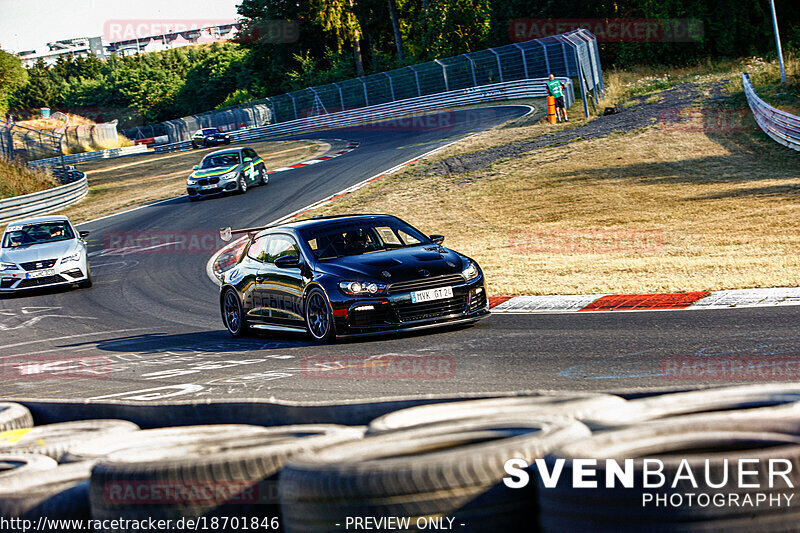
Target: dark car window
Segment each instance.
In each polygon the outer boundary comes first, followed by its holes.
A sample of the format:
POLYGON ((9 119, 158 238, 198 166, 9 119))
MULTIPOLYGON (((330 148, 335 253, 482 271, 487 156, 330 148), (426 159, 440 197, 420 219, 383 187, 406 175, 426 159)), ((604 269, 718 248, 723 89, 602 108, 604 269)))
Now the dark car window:
POLYGON ((256 159, 257 155, 255 151, 251 149, 244 149, 243 152, 244 157, 252 159, 256 159))
POLYGON ((226 153, 206 157, 199 168, 210 168, 230 166, 238 165, 240 163, 238 154, 234 153, 226 153))
POLYGON ((69 223, 57 221, 57 222, 42 223, 8 227, 4 236, 2 244, 3 248, 13 248, 19 246, 23 246, 69 240, 75 237, 69 223))
POLYGON ((333 221, 313 226, 302 230, 302 235, 315 257, 319 259, 327 259, 375 252, 422 244, 430 244, 429 240, 414 228, 396 219, 377 219, 379 220, 333 221))
POLYGON ((209 135, 220 133, 218 129, 204 129, 202 134, 209 135))

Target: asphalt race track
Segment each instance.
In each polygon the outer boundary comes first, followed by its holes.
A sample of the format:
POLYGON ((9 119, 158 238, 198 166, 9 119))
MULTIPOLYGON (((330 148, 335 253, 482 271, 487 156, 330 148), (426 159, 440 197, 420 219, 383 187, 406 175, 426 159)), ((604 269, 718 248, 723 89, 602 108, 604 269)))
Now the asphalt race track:
MULTIPOLYGON (((500 392, 537 389, 606 390, 684 389, 694 386, 754 381, 729 370, 731 361, 774 361, 783 372, 800 356, 800 307, 684 311, 495 315, 472 327, 349 341, 327 346, 314 345, 299 335, 266 335, 244 340, 230 339, 219 318, 218 289, 205 274, 206 260, 221 245, 216 236, 220 226, 247 227, 266 223, 474 131, 489 128, 527 112, 527 107, 501 107, 448 113, 401 128, 361 127, 314 133, 308 137, 360 141, 357 150, 320 164, 272 175, 268 187, 250 189, 245 196, 226 196, 191 204, 185 196, 80 226, 89 231, 95 285, 92 289, 39 292, 0 299, 0 383, 4 399, 108 399, 133 401, 269 398, 300 401, 367 399, 429 393, 500 392), (186 238, 185 248, 164 244, 186 238), (138 249, 123 248, 134 241, 138 249), (693 371, 675 371, 693 365, 693 371)), ((800 371, 794 363, 795 375, 774 375, 768 367, 763 380, 797 379, 800 371)), ((414 215, 399 208, 393 214, 413 220, 414 215)), ((335 150, 345 144, 330 140, 335 150)))

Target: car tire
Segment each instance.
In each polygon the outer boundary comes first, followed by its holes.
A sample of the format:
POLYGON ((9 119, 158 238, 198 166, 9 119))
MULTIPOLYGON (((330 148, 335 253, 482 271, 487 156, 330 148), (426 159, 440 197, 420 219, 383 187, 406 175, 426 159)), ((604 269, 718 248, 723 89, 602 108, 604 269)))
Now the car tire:
POLYGON ((8 402, 0 402, 0 432, 28 428, 33 427, 33 419, 31 413, 27 408, 20 404, 8 402))
POLYGON ((88 271, 87 278, 84 280, 78 283, 78 287, 82 289, 87 289, 92 287, 93 285, 93 280, 91 270, 89 269, 88 271))
MULTIPOLYGON (((85 521, 91 518, 89 498, 89 480, 93 462, 82 462, 50 468, 17 478, 11 483, 4 483, 0 490, 0 516, 8 520, 15 518, 37 522, 41 518, 85 521)), ((64 524, 60 526, 54 523, 49 530, 54 533, 71 532, 76 530, 70 525, 64 524)), ((9 532, 18 532, 12 527, 9 532)))
POLYGON ((305 299, 304 306, 304 311, 306 326, 309 335, 314 341, 323 344, 335 341, 335 325, 333 319, 333 314, 326 294, 319 288, 313 288, 308 294, 305 299))
POLYGON ((498 414, 507 415, 523 415, 571 418, 581 420, 600 412, 619 410, 624 410, 627 401, 618 396, 599 393, 546 393, 500 398, 489 398, 438 403, 417 406, 390 412, 369 422, 368 434, 373 435, 435 426, 461 420, 494 416, 498 414))
POLYGON ((416 517, 435 516, 452 516, 460 531, 467 532, 536 530, 535 482, 520 490, 503 486, 504 464, 509 458, 521 458, 531 463, 557 446, 590 436, 590 431, 580 422, 561 419, 541 420, 528 416, 498 421, 490 418, 454 423, 431 430, 411 430, 396 434, 376 436, 299 455, 289 461, 280 476, 278 492, 281 498, 284 530, 294 532, 333 531, 350 516, 409 516, 413 525, 416 517), (522 522, 531 523, 531 528, 520 528, 522 522))
POLYGON ((228 331, 235 338, 247 336, 250 332, 250 328, 248 324, 242 303, 236 290, 231 287, 227 287, 223 293, 220 304, 223 323, 228 331))
POLYGON ((240 194, 246 194, 248 188, 247 181, 244 176, 245 175, 241 175, 238 180, 238 184, 237 191, 240 194))
MULTIPOLYGON (((167 519, 194 518, 200 516, 278 517, 280 513, 276 491, 277 477, 287 460, 297 454, 344 442, 357 441, 363 437, 363 429, 336 425, 316 424, 259 428, 243 435, 232 432, 218 432, 214 435, 177 434, 170 440, 164 439, 155 446, 142 445, 113 453, 97 462, 92 471, 89 491, 93 518, 101 520, 121 518, 135 520, 154 518, 167 519), (212 496, 196 501, 166 499, 162 501, 113 501, 108 498, 108 488, 116 485, 204 487, 210 489, 212 496)), ((198 488, 200 495, 209 492, 198 488)), ((220 531, 234 531, 231 527, 220 531)))
POLYGON ((26 453, 14 454, 8 454, 4 453, 0 455, 0 486, 10 486, 14 484, 18 481, 30 478, 38 472, 57 468, 58 464, 55 459, 43 455, 26 453))
POLYGON ((16 435, 7 440, 0 440, 0 453, 35 453, 57 459, 72 447, 94 437, 139 430, 138 426, 132 422, 121 420, 86 420, 43 425, 30 428, 20 435, 16 435))
POLYGON ((269 177, 267 172, 264 166, 262 166, 259 171, 259 185, 265 185, 269 182, 269 177))
POLYGON ((199 148, 198 144, 194 141, 192 141, 192 145, 193 149, 197 149, 199 148))
POLYGON ((224 142, 225 145, 229 145, 231 144, 231 140, 228 138, 229 139, 225 139, 224 142))

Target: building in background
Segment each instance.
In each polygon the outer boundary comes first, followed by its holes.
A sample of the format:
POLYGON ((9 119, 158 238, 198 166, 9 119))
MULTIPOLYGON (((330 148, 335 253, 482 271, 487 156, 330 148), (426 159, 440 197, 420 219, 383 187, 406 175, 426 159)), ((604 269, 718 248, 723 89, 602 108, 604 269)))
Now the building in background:
POLYGON ((87 57, 90 53, 104 60, 111 55, 125 56, 164 50, 197 44, 225 41, 232 39, 241 28, 241 24, 235 23, 222 25, 205 27, 178 32, 147 36, 111 42, 107 42, 101 37, 84 37, 62 40, 46 44, 49 50, 43 52, 27 51, 18 54, 24 66, 29 67, 41 59, 47 65, 54 65, 59 57, 87 57))

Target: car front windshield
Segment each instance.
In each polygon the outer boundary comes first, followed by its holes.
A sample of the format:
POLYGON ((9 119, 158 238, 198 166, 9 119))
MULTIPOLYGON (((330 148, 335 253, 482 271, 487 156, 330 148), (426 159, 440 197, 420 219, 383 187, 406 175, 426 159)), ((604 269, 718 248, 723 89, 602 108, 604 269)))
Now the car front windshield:
POLYGON ((322 260, 370 253, 426 244, 431 244, 431 241, 416 229, 396 219, 370 219, 372 220, 338 221, 332 221, 327 224, 316 225, 301 231, 304 239, 315 257, 322 260))
POLYGON ((204 131, 203 129, 203 134, 208 135, 216 134, 219 133, 219 130, 215 129, 205 129, 204 131))
POLYGON ((226 153, 224 154, 220 154, 208 156, 204 159, 200 168, 207 169, 207 168, 228 167, 240 164, 239 155, 235 153, 226 153))
POLYGON ((42 244, 73 239, 74 234, 69 224, 62 221, 32 224, 9 226, 4 234, 2 248, 12 248, 42 244))

